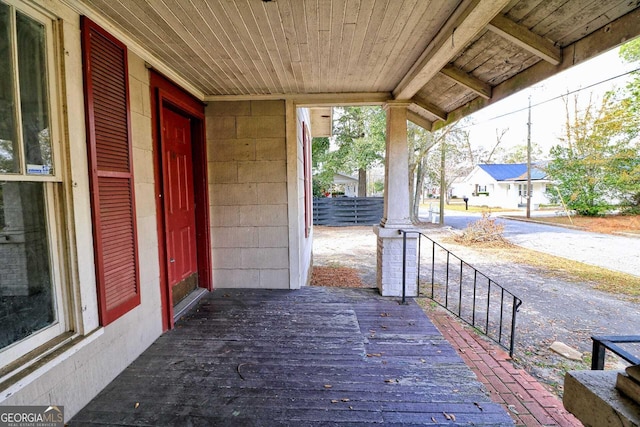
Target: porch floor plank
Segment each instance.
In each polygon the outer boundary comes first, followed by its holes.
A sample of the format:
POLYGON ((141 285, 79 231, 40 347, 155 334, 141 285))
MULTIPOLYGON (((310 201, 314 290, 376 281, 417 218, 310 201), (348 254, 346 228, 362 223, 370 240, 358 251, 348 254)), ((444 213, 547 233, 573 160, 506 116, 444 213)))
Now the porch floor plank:
POLYGON ((491 402, 471 371, 416 304, 400 305, 396 299, 380 297, 375 290, 306 287, 296 291, 219 289, 206 296, 170 331, 162 336, 69 422, 69 426, 90 425, 272 426, 281 425, 307 426, 324 425, 442 425, 513 426, 513 421, 499 405, 491 402))

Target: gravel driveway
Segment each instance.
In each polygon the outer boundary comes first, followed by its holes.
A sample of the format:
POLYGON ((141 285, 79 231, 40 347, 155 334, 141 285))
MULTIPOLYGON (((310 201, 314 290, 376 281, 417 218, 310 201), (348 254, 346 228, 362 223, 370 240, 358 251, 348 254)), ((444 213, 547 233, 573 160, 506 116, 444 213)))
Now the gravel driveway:
MULTIPOLYGON (((637 302, 628 297, 597 291, 587 284, 570 282, 548 277, 539 269, 499 259, 490 259, 479 249, 474 249, 446 242, 444 246, 525 301, 518 315, 516 350, 514 359, 536 377, 555 388, 558 394, 562 394, 563 375, 568 369, 590 369, 591 335, 639 335, 640 315, 637 302), (554 341, 560 341, 584 353, 583 362, 573 362, 552 352, 549 348, 554 341)), ((376 272, 376 237, 371 227, 314 227, 314 265, 350 267, 357 270, 365 284, 375 288, 376 272)), ((448 236, 450 232, 437 228, 429 229, 428 236, 438 241, 448 236)), ((631 349, 638 354, 638 348, 631 349)))
MULTIPOLYGON (((497 218, 497 222, 504 225, 504 236, 513 243, 523 247, 593 265, 633 275, 640 276, 640 238, 590 232, 563 227, 526 221, 501 218, 498 212, 493 217, 497 218)), ((461 230, 471 223, 480 219, 481 214, 477 213, 454 211, 447 211, 445 215, 445 224, 461 230)))

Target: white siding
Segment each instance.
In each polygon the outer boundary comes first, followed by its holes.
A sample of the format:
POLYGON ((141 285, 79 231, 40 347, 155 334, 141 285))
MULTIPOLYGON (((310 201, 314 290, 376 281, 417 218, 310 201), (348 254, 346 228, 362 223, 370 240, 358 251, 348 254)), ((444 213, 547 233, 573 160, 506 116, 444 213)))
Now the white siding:
MULTIPOLYGON (((297 138, 298 154, 297 158, 298 182, 298 203, 299 209, 298 222, 298 226, 300 230, 300 286, 308 284, 310 280, 312 264, 311 262, 312 258, 313 227, 311 223, 311 230, 307 239, 305 236, 305 218, 304 214, 305 210, 304 185, 303 138, 302 124, 304 121, 309 129, 309 137, 311 134, 310 111, 304 107, 297 109, 297 138)), ((309 144, 312 144, 310 139, 309 144)), ((311 193, 310 197, 313 197, 311 193)))

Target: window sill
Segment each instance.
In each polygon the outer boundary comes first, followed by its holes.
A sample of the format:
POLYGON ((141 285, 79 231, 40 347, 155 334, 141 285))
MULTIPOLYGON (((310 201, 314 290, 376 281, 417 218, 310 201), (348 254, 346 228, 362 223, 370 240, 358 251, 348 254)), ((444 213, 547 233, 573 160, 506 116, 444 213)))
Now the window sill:
POLYGON ((104 333, 104 328, 100 327, 86 335, 82 336, 69 332, 64 334, 27 354, 4 368, 0 370, 0 403, 30 384, 41 376, 57 366, 79 351, 87 345, 91 343, 104 333))

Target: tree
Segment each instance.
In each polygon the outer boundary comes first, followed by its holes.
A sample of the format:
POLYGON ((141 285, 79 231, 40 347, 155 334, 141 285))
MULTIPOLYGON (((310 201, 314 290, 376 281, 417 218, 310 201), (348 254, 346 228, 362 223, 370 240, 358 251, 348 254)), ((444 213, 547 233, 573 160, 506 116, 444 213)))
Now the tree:
POLYGON ((636 38, 626 43, 620 47, 619 56, 624 60, 628 62, 633 62, 640 61, 640 38, 636 38))
POLYGON ((383 160, 385 148, 386 118, 385 112, 379 107, 347 107, 336 109, 337 117, 334 123, 334 131, 335 139, 338 149, 332 152, 326 152, 324 168, 333 172, 342 172, 349 173, 358 172, 359 180, 358 196, 366 196, 366 185, 367 169, 378 164, 383 160))
POLYGON ((445 197, 449 198, 450 188, 455 180, 468 174, 477 163, 490 163, 497 153, 503 137, 508 129, 496 130, 496 142, 489 151, 483 147, 474 147, 471 143, 468 128, 469 119, 465 119, 439 129, 433 133, 409 123, 408 128, 409 160, 410 210, 411 218, 413 222, 418 222, 419 203, 422 190, 425 184, 430 184, 435 187, 441 187, 442 165, 442 152, 444 148, 444 181, 445 197))
MULTIPOLYGON (((597 107, 590 97, 587 108, 579 112, 577 96, 573 100, 573 111, 569 106, 568 100, 565 101, 567 119, 563 144, 552 148, 552 160, 548 167, 548 174, 557 181, 557 189, 569 207, 582 214, 593 215, 601 214, 608 209, 610 203, 615 202, 623 209, 630 212, 640 212, 640 143, 638 139, 639 130, 637 124, 640 119, 640 75, 636 70, 632 79, 624 89, 607 93, 597 107)), ((629 62, 640 61, 640 38, 621 46, 619 53, 621 58, 629 62)))
POLYGON ((427 165, 427 156, 430 150, 438 143, 438 139, 434 134, 411 122, 407 122, 407 137, 409 156, 409 183, 410 205, 410 214, 412 222, 418 222, 420 198, 426 177, 428 172, 427 165))
POLYGON ((569 98, 565 98, 565 109, 566 115, 565 134, 560 143, 551 149, 551 159, 546 168, 548 175, 556 184, 556 192, 550 192, 549 196, 553 201, 561 197, 568 207, 580 214, 592 216, 602 214, 610 208, 611 203, 617 200, 627 204, 636 194, 640 194, 640 166, 637 161, 640 153, 637 141, 634 142, 633 114, 628 107, 629 99, 621 99, 614 91, 605 95, 598 104, 591 95, 585 107, 581 111, 578 100, 578 96, 574 96, 572 106, 569 98))
POLYGON ((455 180, 468 174, 475 164, 475 160, 479 151, 470 145, 469 131, 465 129, 465 121, 459 121, 436 131, 436 137, 439 148, 429 152, 427 160, 427 177, 430 182, 440 187, 442 174, 442 152, 443 148, 445 152, 444 175, 444 188, 446 197, 449 198, 450 188, 455 180))
POLYGON ((17 155, 17 150, 13 141, 10 140, 0 139, 0 172, 5 173, 10 173, 15 172, 19 169, 17 155))
MULTIPOLYGON (((628 102, 628 107, 634 114, 638 114, 640 111, 640 72, 637 70, 631 74, 635 77, 626 85, 626 91, 628 102)), ((632 63, 635 62, 640 62, 640 38, 637 38, 621 46, 619 51, 619 55, 624 61, 632 63)))
POLYGON ((314 197, 323 197, 326 191, 332 185, 334 171, 324 167, 324 163, 329 152, 330 148, 330 141, 328 137, 316 137, 312 139, 312 157, 313 179, 313 193, 314 197))
POLYGON ((489 150, 482 146, 478 147, 472 147, 469 137, 464 138, 460 141, 464 144, 468 156, 468 159, 474 166, 478 164, 493 164, 494 156, 498 154, 500 150, 500 145, 505 135, 510 129, 507 128, 503 129, 495 129, 496 135, 496 141, 490 150, 489 150))
POLYGON ((620 202, 620 206, 624 212, 632 214, 640 214, 640 149, 636 144, 636 147, 627 147, 620 150, 611 157, 610 162, 610 167, 615 173, 611 174, 609 178, 608 184, 612 186, 614 195, 620 202))
MULTIPOLYGON (((507 149, 501 150, 498 154, 497 159, 499 163, 527 163, 527 144, 519 144, 511 147, 507 149)), ((543 159, 543 152, 540 146, 536 143, 532 143, 532 161, 535 162, 543 159)))
MULTIPOLYGON (((622 165, 618 165, 620 171, 619 180, 617 184, 622 193, 620 196, 623 201, 623 208, 632 213, 640 214, 640 167, 637 150, 636 152, 630 151, 623 155, 622 165)), ((624 102, 627 110, 632 116, 631 127, 630 131, 636 138, 640 130, 637 125, 640 115, 640 72, 637 70, 632 73, 633 78, 627 85, 625 89, 626 98, 624 102)), ((637 38, 621 46, 619 54, 622 59, 628 62, 640 62, 640 38, 637 38)), ((621 159, 616 159, 616 162, 621 161, 621 159)))

